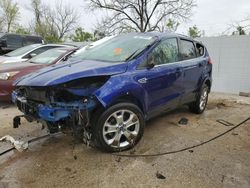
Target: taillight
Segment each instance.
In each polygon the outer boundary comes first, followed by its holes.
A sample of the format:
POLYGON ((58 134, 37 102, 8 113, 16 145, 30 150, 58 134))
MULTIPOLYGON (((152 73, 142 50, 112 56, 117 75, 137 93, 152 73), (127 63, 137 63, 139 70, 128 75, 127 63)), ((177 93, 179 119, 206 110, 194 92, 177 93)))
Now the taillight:
POLYGON ((208 63, 208 64, 212 64, 213 63, 211 58, 209 56, 208 63))

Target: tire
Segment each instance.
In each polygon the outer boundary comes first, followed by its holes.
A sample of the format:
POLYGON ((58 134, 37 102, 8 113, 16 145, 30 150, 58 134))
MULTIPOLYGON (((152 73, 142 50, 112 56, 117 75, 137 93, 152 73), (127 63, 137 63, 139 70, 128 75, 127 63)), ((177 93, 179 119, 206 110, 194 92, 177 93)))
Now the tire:
POLYGON ((129 103, 121 102, 123 103, 118 103, 114 105, 103 111, 92 125, 93 126, 92 137, 94 141, 95 146, 102 150, 106 152, 113 152, 122 151, 130 149, 136 145, 140 140, 144 132, 145 120, 142 112, 135 104, 129 103))
POLYGON ((204 84, 201 89, 196 99, 197 100, 190 104, 189 103, 189 108, 191 112, 198 114, 199 114, 203 113, 206 107, 208 99, 209 89, 208 85, 206 84, 204 84))

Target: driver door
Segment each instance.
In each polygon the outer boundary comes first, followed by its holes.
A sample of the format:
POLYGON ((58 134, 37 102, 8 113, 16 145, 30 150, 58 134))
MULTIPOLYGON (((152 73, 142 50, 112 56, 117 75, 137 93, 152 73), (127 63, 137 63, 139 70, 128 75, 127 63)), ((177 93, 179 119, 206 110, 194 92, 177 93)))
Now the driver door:
POLYGON ((162 41, 156 46, 148 56, 146 64, 154 64, 154 68, 147 68, 143 69, 141 73, 139 74, 138 81, 145 90, 147 94, 147 110, 151 116, 152 115, 162 112, 162 110, 166 110, 176 108, 179 104, 181 96, 183 92, 182 79, 182 67, 179 62, 179 50, 178 45, 177 38, 170 38, 162 41))

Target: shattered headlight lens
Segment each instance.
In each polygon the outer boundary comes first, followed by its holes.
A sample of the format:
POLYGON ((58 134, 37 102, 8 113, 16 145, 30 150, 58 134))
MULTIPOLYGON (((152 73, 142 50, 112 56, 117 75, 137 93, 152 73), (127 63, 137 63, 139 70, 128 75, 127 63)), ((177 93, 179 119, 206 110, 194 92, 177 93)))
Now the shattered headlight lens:
POLYGON ((8 80, 12 77, 16 75, 16 74, 20 72, 18 71, 12 71, 14 72, 10 72, 0 73, 0 80, 8 80))

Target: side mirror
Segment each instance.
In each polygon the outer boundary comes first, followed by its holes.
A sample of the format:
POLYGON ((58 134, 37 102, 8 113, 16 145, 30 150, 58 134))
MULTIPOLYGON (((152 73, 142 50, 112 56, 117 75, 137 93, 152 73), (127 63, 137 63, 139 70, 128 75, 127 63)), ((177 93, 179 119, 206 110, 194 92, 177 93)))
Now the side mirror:
POLYGON ((6 40, 1 40, 0 43, 0 47, 7 47, 7 43, 6 40))
POLYGON ((37 54, 33 53, 32 53, 28 56, 31 58, 35 57, 37 54))
POLYGON ((147 67, 148 69, 152 69, 155 65, 154 59, 153 56, 149 56, 151 57, 148 57, 147 63, 147 67))

